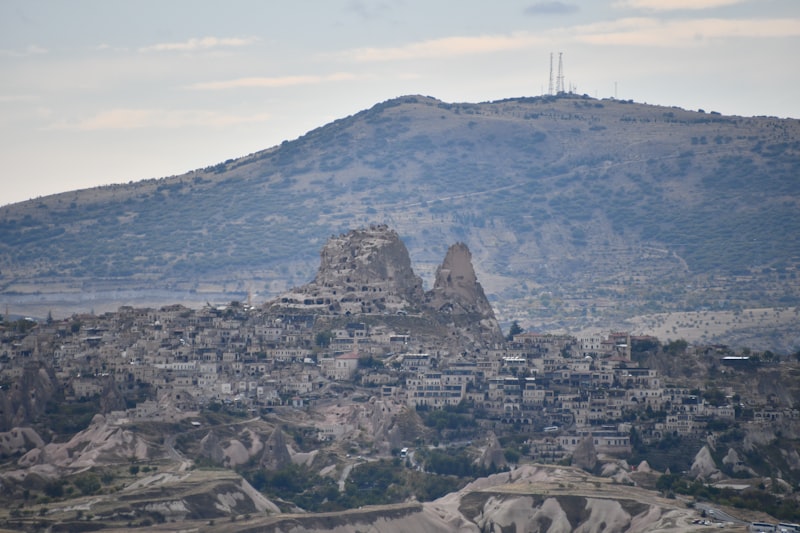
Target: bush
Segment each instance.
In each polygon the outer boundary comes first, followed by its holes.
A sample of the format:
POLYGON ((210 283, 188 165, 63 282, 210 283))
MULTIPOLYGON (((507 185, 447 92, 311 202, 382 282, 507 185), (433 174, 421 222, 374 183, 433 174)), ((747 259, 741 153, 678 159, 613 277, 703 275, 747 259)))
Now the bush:
POLYGON ((43 490, 46 495, 51 498, 58 498, 63 497, 64 491, 63 482, 59 480, 55 481, 49 482, 44 486, 43 490))
POLYGON ((77 487, 80 492, 85 495, 93 494, 101 489, 100 481, 96 475, 91 473, 86 474, 82 475, 73 480, 73 484, 77 487))

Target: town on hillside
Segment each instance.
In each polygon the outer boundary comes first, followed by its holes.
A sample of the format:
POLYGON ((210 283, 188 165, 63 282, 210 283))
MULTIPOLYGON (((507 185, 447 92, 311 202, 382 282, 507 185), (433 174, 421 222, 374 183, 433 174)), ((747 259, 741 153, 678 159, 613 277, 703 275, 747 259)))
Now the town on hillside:
MULTIPOLYGON (((374 397, 398 406, 426 410, 468 406, 475 417, 498 433, 510 429, 529 435, 528 448, 532 461, 558 462, 590 434, 596 451, 624 457, 631 452, 631 431, 645 441, 656 441, 668 436, 704 436, 714 424, 730 423, 745 416, 754 423, 772 424, 775 420, 798 417, 797 409, 777 408, 768 398, 724 388, 712 395, 667 381, 654 369, 640 366, 632 357, 632 350, 657 343, 657 339, 615 332, 602 336, 581 337, 518 332, 503 342, 481 349, 451 353, 448 345, 379 323, 373 325, 354 317, 335 328, 316 314, 274 313, 234 301, 230 305, 193 310, 176 304, 158 309, 122 307, 116 312, 100 315, 82 314, 60 321, 3 323, 0 347, 0 371, 5 412, 0 413, 4 430, 31 423, 36 412, 29 399, 12 400, 32 381, 27 375, 50 371, 66 402, 80 402, 115 393, 118 402, 105 402, 107 420, 122 424, 140 420, 171 421, 190 418, 213 405, 234 406, 255 415, 285 406, 310 410, 348 394, 354 399, 374 397)), ((343 423, 319 423, 316 429, 319 442, 334 441, 357 429, 343 423)), ((720 350, 720 366, 745 367, 754 363, 748 356, 733 357, 720 350)), ((710 349, 684 346, 680 348, 706 352, 710 349)))

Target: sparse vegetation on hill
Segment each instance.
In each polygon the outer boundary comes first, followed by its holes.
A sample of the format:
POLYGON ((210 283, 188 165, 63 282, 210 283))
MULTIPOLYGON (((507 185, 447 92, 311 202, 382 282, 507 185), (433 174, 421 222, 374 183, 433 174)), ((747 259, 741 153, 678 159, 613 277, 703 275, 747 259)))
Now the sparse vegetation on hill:
POLYGON ((800 233, 797 174, 800 169, 800 124, 797 120, 733 117, 571 95, 555 97, 520 98, 477 104, 453 104, 418 96, 401 97, 314 130, 280 146, 180 176, 50 196, 0 208, 0 288, 3 302, 44 315, 48 309, 99 306, 113 295, 156 304, 242 298, 249 292, 270 295, 311 280, 320 243, 330 235, 357 224, 385 222, 397 229, 428 284, 445 246, 461 240, 470 246, 485 289, 502 318, 538 327, 581 323, 588 325, 640 314, 676 310, 793 306, 800 302, 797 277, 800 243, 789 237, 800 233), (40 302, 47 293, 60 304, 40 302), (81 294, 94 294, 91 305, 82 300, 81 294))

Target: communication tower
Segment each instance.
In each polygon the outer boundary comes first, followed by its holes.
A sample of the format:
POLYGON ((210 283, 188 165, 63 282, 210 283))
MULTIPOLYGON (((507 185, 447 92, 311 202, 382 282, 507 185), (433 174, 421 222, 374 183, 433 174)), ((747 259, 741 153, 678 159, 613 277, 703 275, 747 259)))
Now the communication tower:
POLYGON ((565 92, 563 69, 562 52, 559 52, 558 67, 558 73, 556 91, 557 95, 565 92))
POLYGON ((555 94, 554 91, 554 87, 553 64, 553 54, 551 51, 550 56, 550 61, 549 82, 548 95, 552 95, 555 94))

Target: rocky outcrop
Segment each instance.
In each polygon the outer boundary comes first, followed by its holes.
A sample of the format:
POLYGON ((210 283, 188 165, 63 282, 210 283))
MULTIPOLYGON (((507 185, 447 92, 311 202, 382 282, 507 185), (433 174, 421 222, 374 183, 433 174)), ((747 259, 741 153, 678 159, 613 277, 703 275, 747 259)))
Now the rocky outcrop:
POLYGON ((471 254, 465 243, 458 243, 450 247, 443 262, 437 269, 434 287, 426 293, 422 290, 422 279, 414 273, 408 251, 396 232, 385 225, 375 225, 368 228, 356 230, 330 238, 322 249, 319 269, 313 281, 279 296, 269 306, 341 315, 371 314, 385 316, 404 315, 410 312, 421 314, 439 327, 438 338, 449 338, 453 329, 458 330, 456 337, 460 339, 461 345, 485 345, 501 341, 503 336, 491 306, 477 278, 471 259, 471 254))
POLYGON ((225 459, 225 454, 219 438, 213 430, 207 433, 200 441, 200 446, 198 452, 198 456, 206 458, 215 463, 222 464, 225 459))
POLYGON ((107 379, 100 397, 100 410, 101 414, 107 414, 113 411, 124 410, 126 409, 126 404, 125 399, 117 383, 112 377, 108 377, 107 379))
POLYGON ((264 445, 263 453, 261 457, 260 463, 266 470, 278 470, 292 464, 292 457, 286 442, 285 433, 279 428, 275 428, 270 436, 267 440, 264 445))
POLYGON ((286 306, 321 310, 343 314, 394 312, 412 306, 423 299, 422 279, 413 272, 408 251, 396 232, 383 225, 376 225, 365 229, 354 230, 342 235, 331 237, 322 249, 320 265, 315 279, 310 283, 280 296, 277 303, 286 306))
POLYGON ((721 473, 717 468, 708 446, 703 446, 694 459, 693 463, 689 472, 689 476, 695 479, 713 481, 717 480, 721 477, 721 473))
POLYGON ((0 433, 0 455, 6 457, 24 453, 36 448, 43 447, 45 443, 35 430, 26 426, 25 428, 14 428, 9 431, 0 433))
POLYGON ((88 468, 103 465, 125 463, 135 460, 153 459, 159 452, 133 431, 109 421, 102 414, 94 415, 89 427, 73 436, 67 443, 51 443, 31 450, 19 459, 18 463, 22 468, 37 465, 49 465, 57 467, 75 469, 88 468))
POLYGON ((23 375, 8 388, 0 389, 0 430, 7 431, 14 427, 27 425, 37 419, 45 411, 48 401, 54 397, 58 390, 57 380, 53 368, 38 361, 32 361, 24 366, 23 375))
MULTIPOLYGON (((572 483, 586 483, 586 472, 573 468, 526 465, 508 472, 481 478, 469 484, 461 490, 424 505, 424 511, 448 520, 452 531, 543 531, 554 532, 587 531, 619 532, 628 531, 686 531, 692 529, 691 521, 697 517, 694 511, 674 502, 649 496, 636 499, 649 493, 643 490, 621 485, 598 478, 590 478, 593 488, 585 495, 576 495, 572 483)), ((433 526, 427 531, 448 531, 433 526)))
POLYGON ((233 472, 222 470, 200 472, 194 471, 179 475, 168 473, 160 473, 142 478, 122 490, 122 496, 116 499, 120 502, 116 507, 113 502, 106 502, 99 511, 99 517, 107 519, 125 515, 148 515, 157 514, 171 521, 182 521, 186 519, 212 519, 249 513, 256 514, 274 514, 279 512, 279 508, 256 490, 245 480, 233 472))
POLYGON ((450 246, 443 262, 437 269, 434 287, 425 294, 425 305, 434 312, 439 314, 441 319, 446 318, 462 331, 462 335, 477 341, 496 342, 502 340, 502 332, 489 302, 478 280, 471 260, 472 256, 466 244, 458 243, 450 246))
POLYGON ((572 454, 572 464, 587 471, 593 471, 597 463, 597 453, 594 444, 594 440, 592 435, 588 434, 581 439, 572 454))
POLYGON ((729 468, 732 473, 745 473, 754 477, 758 474, 751 468, 744 464, 738 453, 733 448, 729 448, 728 452, 722 460, 723 465, 729 468))
POLYGON ((488 317, 494 317, 493 310, 476 276, 471 260, 471 254, 466 244, 458 243, 450 246, 442 264, 437 268, 434 286, 425 296, 426 303, 431 307, 439 311, 458 315, 469 314, 477 314, 488 317))
POLYGON ((487 446, 484 450, 478 462, 481 467, 485 469, 500 468, 507 466, 503 449, 496 435, 492 432, 490 432, 487 446))

